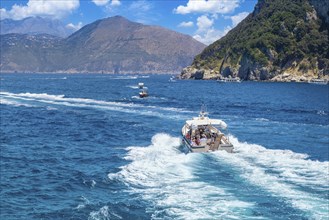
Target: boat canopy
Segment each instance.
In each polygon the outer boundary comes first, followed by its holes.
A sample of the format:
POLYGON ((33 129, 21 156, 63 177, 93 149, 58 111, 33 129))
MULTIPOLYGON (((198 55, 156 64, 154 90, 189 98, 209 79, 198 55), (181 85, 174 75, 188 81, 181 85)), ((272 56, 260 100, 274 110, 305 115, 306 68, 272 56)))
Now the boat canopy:
POLYGON ((212 125, 216 125, 221 126, 221 128, 225 129, 227 128, 227 124, 223 121, 218 119, 210 119, 207 117, 203 117, 205 118, 195 118, 192 120, 187 120, 186 123, 189 126, 193 126, 212 125))

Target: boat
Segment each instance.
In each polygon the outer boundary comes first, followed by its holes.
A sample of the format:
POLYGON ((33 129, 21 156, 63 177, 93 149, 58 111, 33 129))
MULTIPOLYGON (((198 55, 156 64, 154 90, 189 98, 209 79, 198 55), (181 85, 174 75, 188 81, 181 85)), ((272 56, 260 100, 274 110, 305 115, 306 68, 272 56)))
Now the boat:
POLYGON ((328 83, 329 82, 325 79, 319 79, 313 78, 315 79, 311 79, 309 82, 309 83, 323 85, 327 85, 328 83))
POLYGON ((146 89, 144 89, 146 88, 142 89, 139 93, 140 98, 143 98, 148 97, 148 93, 146 89))
POLYGON ((169 82, 176 82, 177 77, 173 76, 171 76, 169 80, 169 82))
POLYGON ((138 87, 139 89, 143 89, 144 85, 144 83, 140 82, 139 84, 138 82, 138 87))
POLYGON ((239 77, 236 77, 232 78, 222 78, 217 80, 217 82, 236 82, 240 83, 241 81, 239 77))
POLYGON ((185 124, 182 128, 182 144, 191 152, 207 152, 211 151, 224 150, 229 153, 233 153, 234 146, 230 142, 228 137, 227 137, 220 131, 218 127, 220 127, 225 130, 227 126, 225 122, 219 119, 210 119, 207 112, 201 109, 199 116, 194 118, 190 120, 187 120, 185 124))

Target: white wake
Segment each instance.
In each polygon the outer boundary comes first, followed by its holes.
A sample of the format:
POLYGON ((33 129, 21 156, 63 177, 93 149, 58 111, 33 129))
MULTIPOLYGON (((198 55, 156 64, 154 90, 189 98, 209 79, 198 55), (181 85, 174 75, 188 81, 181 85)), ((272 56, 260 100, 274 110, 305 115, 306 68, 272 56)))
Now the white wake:
POLYGON ((179 117, 175 114, 180 113, 189 113, 191 112, 184 109, 171 107, 161 107, 157 106, 140 104, 123 102, 118 102, 98 100, 85 98, 70 98, 63 95, 53 95, 45 93, 20 93, 0 92, 0 96, 1 104, 16 106, 16 107, 23 106, 36 106, 37 103, 42 104, 46 104, 45 108, 50 106, 47 105, 56 105, 81 108, 92 108, 104 110, 115 111, 134 114, 143 115, 162 117, 169 118, 174 118, 179 117))
POLYGON ((161 213, 165 211, 170 216, 178 216, 178 219, 220 219, 224 217, 231 218, 238 218, 246 214, 245 212, 254 204, 239 200, 223 188, 209 184, 197 178, 194 174, 192 165, 203 159, 203 154, 184 154, 177 149, 180 144, 180 139, 161 133, 155 135, 152 139, 152 145, 145 147, 127 147, 128 153, 125 159, 132 162, 127 165, 122 167, 120 172, 107 174, 109 178, 119 180, 126 184, 130 190, 132 194, 139 193, 143 199, 153 203, 154 208, 149 208, 149 212, 153 213, 152 217, 156 219, 161 217, 161 213), (160 214, 157 210, 161 209, 160 214))
POLYGON ((229 137, 238 153, 233 154, 227 154, 219 151, 214 153, 218 156, 218 161, 224 162, 228 165, 236 168, 240 172, 242 177, 251 183, 268 191, 273 195, 283 198, 294 207, 307 213, 312 219, 327 219, 329 211, 328 199, 329 187, 329 161, 323 162, 309 160, 306 154, 295 153, 289 150, 271 150, 256 144, 240 143, 237 138, 229 137), (310 190, 324 193, 322 198, 309 192, 310 190))
MULTIPOLYGON (((328 173, 329 167, 328 162, 323 162, 308 160, 306 154, 300 154, 287 150, 270 150, 258 145, 241 143, 235 137, 229 137, 238 152, 231 154, 221 151, 213 152, 209 154, 194 153, 184 154, 178 150, 180 139, 166 134, 157 134, 152 139, 152 144, 146 147, 127 147, 128 152, 125 159, 131 162, 127 165, 122 167, 120 172, 107 174, 109 178, 119 180, 126 184, 132 194, 140 194, 144 200, 151 201, 155 206, 149 210, 155 218, 161 217, 157 210, 161 210, 171 216, 177 216, 181 219, 204 219, 247 218, 257 219, 252 213, 258 198, 253 202, 241 201, 222 186, 210 184, 205 180, 201 180, 197 177, 195 168, 205 160, 205 156, 210 155, 221 166, 227 166, 243 180, 262 189, 280 200, 290 203, 292 207, 306 213, 311 219, 327 219, 329 210, 328 201, 325 195, 321 198, 304 189, 311 189, 328 193, 329 187, 328 173)), ((253 201, 252 196, 248 201, 253 201)))

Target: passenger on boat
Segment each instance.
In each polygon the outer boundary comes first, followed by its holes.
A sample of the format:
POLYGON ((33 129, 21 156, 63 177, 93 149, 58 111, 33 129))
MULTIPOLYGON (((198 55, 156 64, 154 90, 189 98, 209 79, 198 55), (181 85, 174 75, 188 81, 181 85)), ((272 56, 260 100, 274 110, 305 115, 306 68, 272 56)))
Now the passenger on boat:
POLYGON ((204 146, 207 144, 207 139, 205 134, 202 134, 202 138, 200 139, 200 143, 203 147, 204 146))
POLYGON ((196 141, 195 143, 195 138, 192 138, 192 143, 191 141, 192 146, 197 146, 196 141))
POLYGON ((203 135, 205 131, 203 127, 201 127, 198 129, 201 136, 203 135))
POLYGON ((212 133, 210 139, 211 139, 211 143, 215 143, 214 142, 216 138, 216 133, 212 133))
POLYGON ((189 131, 186 135, 186 139, 189 140, 191 138, 190 133, 189 131))
POLYGON ((198 145, 199 147, 200 143, 200 135, 196 135, 196 137, 195 141, 196 145, 198 145))

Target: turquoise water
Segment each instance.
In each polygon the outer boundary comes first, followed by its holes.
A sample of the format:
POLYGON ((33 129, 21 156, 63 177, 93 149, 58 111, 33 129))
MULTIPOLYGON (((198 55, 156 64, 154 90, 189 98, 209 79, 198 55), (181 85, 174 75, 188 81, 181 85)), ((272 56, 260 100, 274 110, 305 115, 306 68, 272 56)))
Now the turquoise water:
POLYGON ((1 112, 1 147, 0 158, 1 170, 0 219, 328 219, 329 205, 329 106, 329 86, 297 83, 269 83, 249 82, 220 84, 213 81, 169 81, 170 75, 95 75, 1 74, 0 104, 1 112), (210 117, 223 119, 228 125, 227 133, 236 150, 233 155, 222 151, 200 154, 186 154, 180 143, 180 131, 185 121, 198 115, 202 103, 206 104, 210 117), (139 99, 137 85, 141 81, 148 87, 150 97, 139 99))

